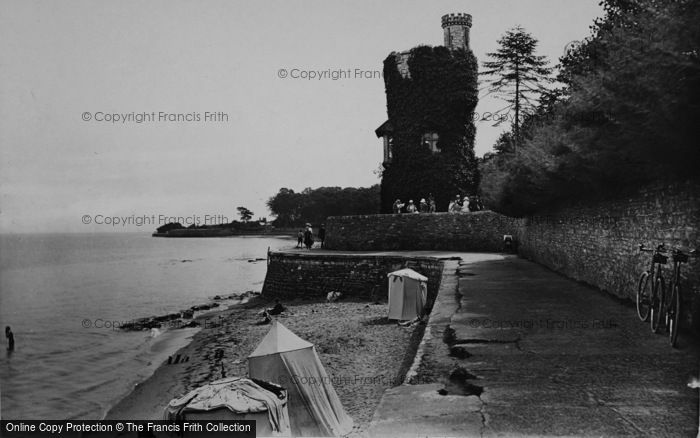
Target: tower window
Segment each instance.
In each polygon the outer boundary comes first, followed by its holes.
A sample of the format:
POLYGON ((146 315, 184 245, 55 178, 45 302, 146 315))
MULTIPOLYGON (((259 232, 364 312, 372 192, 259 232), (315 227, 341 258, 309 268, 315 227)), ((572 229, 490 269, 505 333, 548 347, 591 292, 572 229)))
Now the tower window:
POLYGON ((439 137, 437 133, 433 132, 423 134, 421 143, 425 145, 434 153, 440 152, 437 145, 439 137))
POLYGON ((391 162, 393 157, 393 137, 388 135, 384 135, 383 137, 384 145, 384 161, 387 162, 391 162))

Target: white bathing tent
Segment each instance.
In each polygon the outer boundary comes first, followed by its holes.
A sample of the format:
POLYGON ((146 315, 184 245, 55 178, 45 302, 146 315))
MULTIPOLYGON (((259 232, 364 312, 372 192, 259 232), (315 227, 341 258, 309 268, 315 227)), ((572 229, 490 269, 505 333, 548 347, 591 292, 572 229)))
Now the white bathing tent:
POLYGON ((352 431, 353 421, 345 412, 338 396, 317 354, 314 345, 300 338, 276 320, 270 330, 254 351, 248 358, 249 377, 277 383, 288 391, 288 409, 292 436, 322 436, 327 437, 344 435, 352 431))
POLYGON ((255 381, 241 377, 232 377, 218 380, 202 386, 191 391, 182 397, 173 399, 165 409, 164 420, 179 421, 206 420, 212 421, 219 420, 256 420, 256 436, 274 436, 289 437, 291 433, 286 403, 287 399, 286 391, 279 386, 259 381, 255 381))
POLYGON ((427 282, 428 278, 411 269, 407 268, 388 273, 388 294, 389 312, 388 319, 401 320, 411 320, 423 315, 427 297, 427 282))

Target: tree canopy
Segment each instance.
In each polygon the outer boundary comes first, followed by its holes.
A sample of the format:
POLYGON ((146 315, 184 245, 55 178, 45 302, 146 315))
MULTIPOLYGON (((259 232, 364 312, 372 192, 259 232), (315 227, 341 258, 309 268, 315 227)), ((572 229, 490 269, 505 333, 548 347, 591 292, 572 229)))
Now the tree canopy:
POLYGON ((242 221, 247 222, 252 218, 254 213, 246 207, 240 206, 237 209, 238 213, 241 218, 242 221))
POLYGON ((375 214, 379 213, 379 186, 375 185, 368 188, 359 188, 321 187, 316 189, 308 188, 298 193, 291 189, 282 188, 266 202, 271 213, 277 217, 273 222, 275 226, 284 227, 300 226, 308 222, 317 225, 323 223, 328 216, 375 214))
POLYGON ((689 0, 604 0, 605 16, 593 23, 591 36, 567 52, 560 60, 558 79, 565 87, 548 94, 533 114, 526 117, 522 126, 522 148, 517 155, 506 153, 512 132, 498 140, 497 152, 486 158, 480 167, 483 175, 481 189, 488 203, 503 212, 516 215, 525 215, 569 198, 605 194, 629 189, 651 180, 697 178, 700 153, 697 142, 700 132, 700 38, 700 2, 689 0))

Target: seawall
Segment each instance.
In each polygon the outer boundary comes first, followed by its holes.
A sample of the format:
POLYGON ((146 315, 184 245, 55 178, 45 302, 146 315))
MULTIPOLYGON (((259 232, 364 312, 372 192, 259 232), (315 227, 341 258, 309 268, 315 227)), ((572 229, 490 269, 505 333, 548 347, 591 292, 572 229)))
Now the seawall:
POLYGON ((329 217, 326 222, 327 235, 326 244, 327 249, 350 251, 391 250, 439 250, 485 252, 498 252, 503 250, 503 234, 514 234, 519 230, 520 220, 489 211, 481 211, 472 213, 393 214, 379 215, 329 217))
MULTIPOLYGON (((650 255, 638 251, 638 244, 657 245, 662 242, 669 248, 695 249, 700 247, 700 183, 685 182, 672 184, 659 184, 643 187, 628 195, 573 202, 553 208, 527 218, 512 218, 490 211, 461 214, 438 213, 331 217, 326 220, 327 248, 346 251, 391 250, 444 250, 470 252, 499 252, 503 250, 503 235, 513 234, 520 255, 573 279, 589 284, 625 300, 635 300, 639 275, 649 267, 650 255)), ((682 266, 682 324, 700 334, 700 260, 691 258, 690 263, 682 266)), ((663 271, 666 278, 670 279, 672 266, 670 262, 663 271)))
POLYGON ((408 267, 428 277, 428 300, 430 305, 436 295, 442 274, 443 262, 437 258, 427 257, 411 257, 391 255, 300 253, 292 252, 271 252, 266 276, 262 291, 263 297, 287 299, 324 299, 329 291, 338 291, 343 293, 344 299, 370 301, 380 300, 385 302, 388 292, 388 283, 387 274, 396 270, 408 267))

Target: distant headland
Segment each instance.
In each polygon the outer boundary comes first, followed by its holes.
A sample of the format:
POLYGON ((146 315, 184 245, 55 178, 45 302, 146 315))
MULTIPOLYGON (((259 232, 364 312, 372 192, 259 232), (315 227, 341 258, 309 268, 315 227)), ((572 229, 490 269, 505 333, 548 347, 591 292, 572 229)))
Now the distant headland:
POLYGON ((275 227, 271 224, 265 221, 255 221, 243 222, 233 221, 229 223, 212 225, 191 225, 187 227, 178 222, 169 223, 157 228, 152 237, 223 237, 245 235, 289 235, 294 234, 294 231, 275 227))

